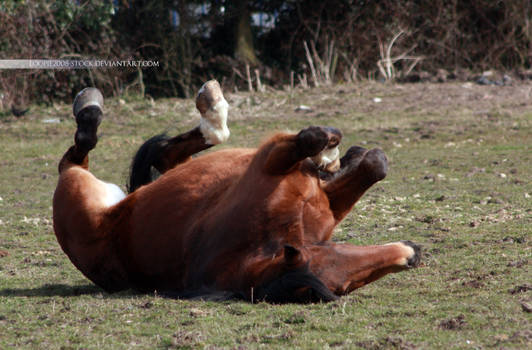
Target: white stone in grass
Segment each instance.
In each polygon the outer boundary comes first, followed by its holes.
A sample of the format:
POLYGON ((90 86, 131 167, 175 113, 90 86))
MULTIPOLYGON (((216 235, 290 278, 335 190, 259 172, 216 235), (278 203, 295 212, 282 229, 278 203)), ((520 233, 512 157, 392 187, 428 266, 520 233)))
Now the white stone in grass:
POLYGON ((304 105, 300 105, 294 110, 297 112, 311 112, 313 111, 311 107, 304 105))

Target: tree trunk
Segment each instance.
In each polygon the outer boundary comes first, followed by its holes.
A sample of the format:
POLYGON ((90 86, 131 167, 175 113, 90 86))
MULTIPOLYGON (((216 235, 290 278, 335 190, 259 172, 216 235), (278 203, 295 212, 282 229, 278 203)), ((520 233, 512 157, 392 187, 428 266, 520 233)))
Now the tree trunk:
POLYGON ((250 11, 246 0, 239 0, 235 5, 236 11, 235 13, 236 17, 235 39, 236 43, 235 52, 235 58, 251 65, 255 65, 259 64, 259 61, 255 54, 253 42, 253 37, 251 31, 250 11))

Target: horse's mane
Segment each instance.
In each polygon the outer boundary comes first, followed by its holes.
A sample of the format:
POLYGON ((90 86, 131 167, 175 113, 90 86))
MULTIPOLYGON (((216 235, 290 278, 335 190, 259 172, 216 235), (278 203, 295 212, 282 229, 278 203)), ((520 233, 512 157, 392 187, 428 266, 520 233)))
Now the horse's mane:
POLYGON ((290 271, 280 276, 258 289, 257 294, 257 299, 273 303, 302 303, 327 302, 337 300, 339 297, 332 293, 310 270, 307 265, 304 267, 296 270, 290 271))

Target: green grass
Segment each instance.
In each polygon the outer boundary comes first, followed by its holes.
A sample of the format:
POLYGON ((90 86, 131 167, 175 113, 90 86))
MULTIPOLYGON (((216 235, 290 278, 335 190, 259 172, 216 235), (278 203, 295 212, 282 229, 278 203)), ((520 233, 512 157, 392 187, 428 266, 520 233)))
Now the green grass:
MULTIPOLYGON (((398 85, 360 84, 293 92, 268 92, 261 95, 229 94, 231 139, 223 147, 254 147, 275 130, 297 130, 312 124, 337 126, 344 131, 343 150, 353 144, 384 148, 390 160, 389 176, 370 190, 336 230, 335 240, 361 244, 376 244, 406 239, 422 244, 425 254, 422 268, 388 276, 330 304, 282 305, 174 300, 129 291, 110 295, 90 283, 74 268, 55 240, 51 219, 51 201, 57 178, 57 162, 72 141, 75 126, 69 105, 32 108, 30 114, 20 119, 2 115, 0 122, 0 249, 9 253, 0 259, 0 348, 56 349, 203 348, 366 348, 431 349, 526 348, 532 346, 531 314, 522 310, 521 302, 532 302, 532 291, 509 292, 516 287, 532 283, 530 269, 532 233, 532 104, 526 93, 532 86, 496 87, 463 87, 458 84, 432 85, 398 85), (294 112, 301 103, 314 109, 309 113, 294 112), (62 122, 49 125, 41 121, 58 117, 62 122), (375 96, 383 98, 381 103, 372 102, 375 96)), ((163 130, 173 134, 194 127, 199 119, 192 100, 167 99, 154 101, 112 99, 106 102, 106 113, 98 146, 91 154, 91 170, 102 179, 124 185, 130 158, 143 140, 163 130)))

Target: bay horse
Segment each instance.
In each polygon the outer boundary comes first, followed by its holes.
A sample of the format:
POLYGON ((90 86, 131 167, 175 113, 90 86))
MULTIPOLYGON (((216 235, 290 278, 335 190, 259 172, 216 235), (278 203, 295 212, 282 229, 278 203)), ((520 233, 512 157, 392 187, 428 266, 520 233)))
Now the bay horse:
POLYGON ((342 135, 337 128, 312 126, 295 133, 278 133, 255 149, 225 149, 193 157, 197 153, 225 141, 230 133, 227 124, 228 104, 217 81, 208 81, 199 92, 195 103, 201 116, 200 125, 175 137, 156 135, 141 146, 133 160, 127 196, 118 186, 99 180, 89 170, 88 152, 98 143, 97 131, 103 115, 103 95, 95 88, 84 89, 74 99, 73 110, 77 125, 73 144, 59 162, 59 178, 53 201, 53 226, 59 244, 75 266, 90 280, 108 292, 131 288, 141 291, 152 291, 176 297, 197 297, 209 299, 239 298, 247 300, 261 300, 275 303, 332 301, 387 274, 417 267, 420 261, 420 248, 409 240, 373 246, 359 246, 331 241, 333 230, 370 186, 387 176, 387 158, 382 150, 352 146, 340 159, 338 148, 342 135), (161 175, 156 179, 152 176, 155 168, 161 175))

